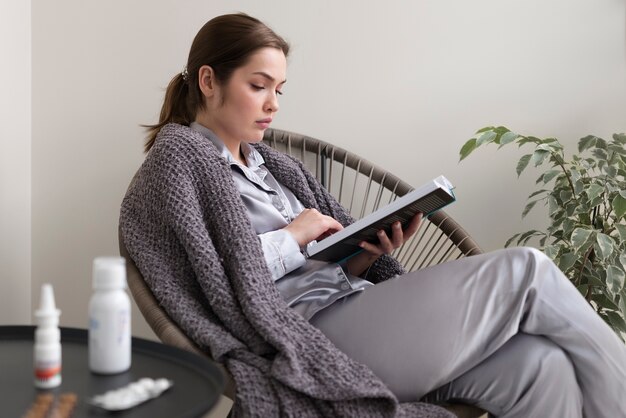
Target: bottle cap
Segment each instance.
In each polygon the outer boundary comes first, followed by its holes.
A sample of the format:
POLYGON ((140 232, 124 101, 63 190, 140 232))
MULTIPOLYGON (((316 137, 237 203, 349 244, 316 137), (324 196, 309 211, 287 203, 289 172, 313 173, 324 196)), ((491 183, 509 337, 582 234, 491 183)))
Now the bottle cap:
POLYGON ((36 321, 41 325, 58 325, 58 319, 60 314, 60 310, 56 308, 54 295, 52 285, 47 283, 41 286, 39 310, 38 308, 35 312, 36 321))
POLYGON ((96 257, 93 262, 93 288, 105 290, 122 289, 126 288, 126 272, 125 259, 121 257, 96 257))

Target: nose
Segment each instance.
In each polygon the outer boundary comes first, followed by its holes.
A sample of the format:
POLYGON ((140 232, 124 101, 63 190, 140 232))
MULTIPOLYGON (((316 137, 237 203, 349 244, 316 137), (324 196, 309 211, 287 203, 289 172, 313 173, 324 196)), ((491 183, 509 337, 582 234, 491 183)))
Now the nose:
POLYGON ((276 92, 273 92, 267 99, 264 110, 268 112, 274 113, 278 112, 279 108, 278 95, 276 92))

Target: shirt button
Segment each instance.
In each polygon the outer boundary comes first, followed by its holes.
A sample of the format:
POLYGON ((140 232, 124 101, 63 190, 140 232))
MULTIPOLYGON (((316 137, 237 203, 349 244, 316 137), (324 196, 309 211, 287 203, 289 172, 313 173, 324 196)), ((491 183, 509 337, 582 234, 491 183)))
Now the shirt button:
POLYGON ((349 285, 347 283, 343 283, 341 286, 342 291, 343 290, 347 290, 349 289, 349 285))

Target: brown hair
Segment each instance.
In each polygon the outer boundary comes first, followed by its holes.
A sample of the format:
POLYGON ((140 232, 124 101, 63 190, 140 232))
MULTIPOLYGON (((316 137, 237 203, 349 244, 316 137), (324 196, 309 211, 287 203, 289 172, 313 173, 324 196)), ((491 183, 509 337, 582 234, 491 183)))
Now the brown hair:
POLYGON ((287 57, 289 50, 289 46, 287 42, 259 20, 242 13, 219 16, 208 21, 200 30, 195 37, 191 46, 185 71, 174 76, 167 87, 163 104, 161 110, 158 124, 150 125, 144 125, 148 132, 145 148, 146 153, 152 146, 158 133, 165 124, 172 123, 178 123, 188 126, 195 118, 196 113, 205 106, 202 93, 198 85, 198 73, 201 66, 208 65, 212 67, 217 82, 223 85, 229 80, 233 72, 238 68, 244 66, 251 55, 259 49, 269 47, 280 49, 287 57))

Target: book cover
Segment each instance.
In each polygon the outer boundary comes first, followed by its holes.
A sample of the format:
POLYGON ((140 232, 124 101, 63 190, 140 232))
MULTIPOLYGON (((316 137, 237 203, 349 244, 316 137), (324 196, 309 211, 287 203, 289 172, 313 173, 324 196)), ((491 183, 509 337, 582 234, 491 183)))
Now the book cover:
POLYGON ((397 221, 401 222, 403 229, 419 211, 426 217, 432 213, 455 201, 452 184, 443 176, 439 176, 418 188, 397 199, 386 206, 377 210, 330 236, 307 247, 306 253, 309 258, 332 262, 339 262, 354 255, 363 250, 359 245, 360 241, 365 241, 374 243, 378 241, 377 232, 382 229, 390 233, 392 224, 397 221))

